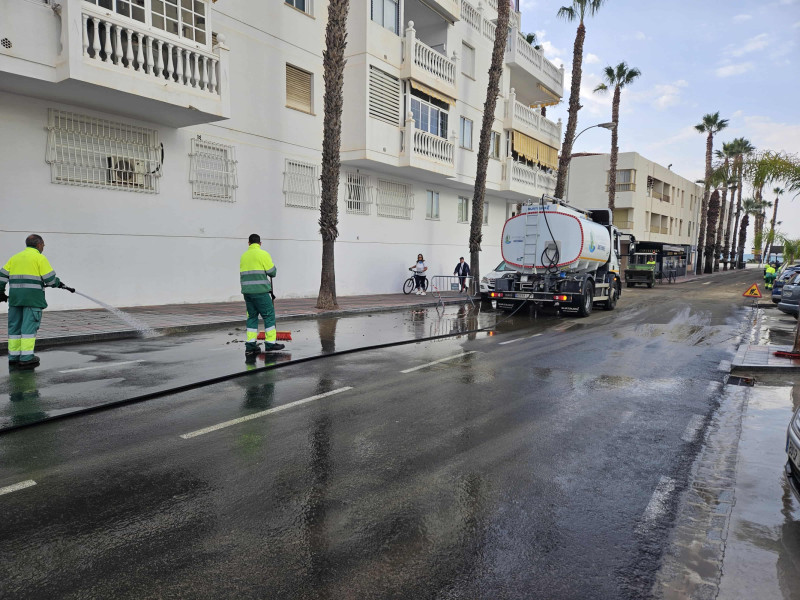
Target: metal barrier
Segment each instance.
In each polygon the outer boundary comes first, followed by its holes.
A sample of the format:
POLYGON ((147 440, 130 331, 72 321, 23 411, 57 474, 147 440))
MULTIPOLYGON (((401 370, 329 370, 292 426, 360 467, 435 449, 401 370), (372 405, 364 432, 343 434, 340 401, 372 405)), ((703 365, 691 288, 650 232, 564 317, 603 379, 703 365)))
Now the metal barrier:
POLYGON ((452 275, 445 276, 439 275, 430 277, 429 290, 437 299, 440 304, 444 306, 443 298, 450 298, 463 296, 474 306, 473 300, 469 292, 469 287, 473 278, 469 276, 463 277, 452 275), (462 292, 463 286, 467 288, 462 292))

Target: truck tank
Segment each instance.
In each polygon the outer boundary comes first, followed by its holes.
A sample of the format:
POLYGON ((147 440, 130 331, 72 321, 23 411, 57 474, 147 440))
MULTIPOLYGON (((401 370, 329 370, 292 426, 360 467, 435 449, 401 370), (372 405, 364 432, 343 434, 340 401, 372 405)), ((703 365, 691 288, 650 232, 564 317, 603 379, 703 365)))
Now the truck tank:
POLYGON ((505 224, 502 236, 501 250, 504 261, 522 273, 543 273, 548 270, 579 271, 594 271, 609 260, 611 249, 610 235, 606 227, 591 220, 579 211, 555 203, 542 205, 523 205, 521 214, 511 218, 505 224))

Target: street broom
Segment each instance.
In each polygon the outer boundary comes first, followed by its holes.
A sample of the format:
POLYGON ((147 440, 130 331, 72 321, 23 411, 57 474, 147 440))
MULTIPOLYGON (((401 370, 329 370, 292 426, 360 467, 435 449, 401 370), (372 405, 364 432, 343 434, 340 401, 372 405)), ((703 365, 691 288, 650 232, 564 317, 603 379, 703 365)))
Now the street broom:
MULTIPOLYGON (((276 341, 292 341, 291 331, 276 331, 276 341)), ((275 296, 273 292, 274 286, 272 278, 270 276, 270 280, 271 288, 270 293, 273 303, 273 308, 274 306, 275 296)), ((265 340, 265 331, 259 331, 257 335, 257 340, 265 340)))

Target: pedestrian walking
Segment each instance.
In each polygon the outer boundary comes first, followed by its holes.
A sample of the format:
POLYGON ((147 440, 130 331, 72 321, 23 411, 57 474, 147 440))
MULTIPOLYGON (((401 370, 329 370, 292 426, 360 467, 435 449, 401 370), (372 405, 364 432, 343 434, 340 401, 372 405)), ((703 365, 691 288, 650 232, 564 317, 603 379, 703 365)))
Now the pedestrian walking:
POLYGON ((26 239, 26 249, 11 257, 0 271, 0 302, 8 301, 8 344, 9 368, 34 369, 40 364, 40 359, 34 353, 35 343, 42 316, 42 312, 47 306, 44 287, 72 289, 65 286, 58 277, 47 259, 42 253, 45 245, 42 237, 36 234, 30 234, 26 239), (4 293, 7 285, 9 289, 9 294, 4 293))
POLYGON ((419 253, 416 264, 409 268, 414 273, 415 283, 415 294, 420 295, 426 295, 425 289, 427 288, 427 276, 424 274, 428 269, 422 254, 419 253))
POLYGON ((285 346, 276 342, 277 336, 275 313, 271 295, 271 287, 270 278, 276 277, 276 268, 269 253, 261 249, 261 242, 259 234, 251 234, 248 240, 249 248, 240 258, 240 273, 241 291, 244 297, 247 310, 247 339, 245 347, 245 358, 252 358, 261 352, 260 345, 257 341, 259 315, 263 318, 265 329, 265 351, 282 350, 285 346))
POLYGON ((469 265, 465 261, 464 257, 462 256, 456 266, 453 274, 458 276, 460 285, 459 293, 467 292, 467 277, 470 273, 470 269, 469 265))

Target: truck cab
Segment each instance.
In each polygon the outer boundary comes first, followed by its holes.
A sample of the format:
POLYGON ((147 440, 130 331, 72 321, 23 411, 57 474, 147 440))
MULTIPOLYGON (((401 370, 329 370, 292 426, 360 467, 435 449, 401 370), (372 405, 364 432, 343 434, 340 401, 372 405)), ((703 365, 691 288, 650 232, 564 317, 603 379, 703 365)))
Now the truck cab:
POLYGON ((653 288, 658 273, 657 254, 654 252, 636 252, 631 254, 628 266, 624 271, 625 277, 626 285, 629 289, 639 283, 644 284, 649 288, 653 288))

